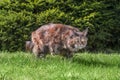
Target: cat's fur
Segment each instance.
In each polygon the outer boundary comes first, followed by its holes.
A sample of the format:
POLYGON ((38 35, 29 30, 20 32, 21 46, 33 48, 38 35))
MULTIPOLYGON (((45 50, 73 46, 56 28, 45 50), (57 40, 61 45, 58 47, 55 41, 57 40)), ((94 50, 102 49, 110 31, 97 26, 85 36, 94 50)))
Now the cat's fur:
POLYGON ((87 39, 86 34, 87 36, 88 29, 87 29, 82 32, 79 31, 79 29, 73 27, 68 25, 60 24, 51 24, 53 23, 45 25, 44 25, 37 29, 36 31, 32 32, 32 42, 34 43, 33 52, 37 57, 38 55, 38 57, 42 55, 43 56, 44 56, 48 53, 50 52, 52 55, 55 54, 62 54, 63 56, 70 57, 74 54, 73 53, 83 48, 87 45, 87 39))
POLYGON ((32 50, 34 45, 32 41, 26 41, 25 44, 25 48, 27 52, 32 52, 32 50))

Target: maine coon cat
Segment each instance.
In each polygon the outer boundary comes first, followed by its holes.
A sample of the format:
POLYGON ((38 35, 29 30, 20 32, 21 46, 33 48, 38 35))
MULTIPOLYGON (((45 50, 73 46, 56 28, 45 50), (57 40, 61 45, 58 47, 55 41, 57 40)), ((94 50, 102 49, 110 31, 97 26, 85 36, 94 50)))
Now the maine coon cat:
POLYGON ((34 45, 33 50, 33 54, 34 52, 35 56, 40 57, 46 56, 47 53, 51 53, 51 55, 58 54, 62 55, 66 57, 71 57, 73 56, 73 52, 74 53, 85 47, 86 47, 87 43, 87 38, 86 36, 88 32, 88 28, 81 32, 78 28, 73 27, 69 25, 60 24, 56 24, 50 23, 52 24, 47 24, 42 26, 36 30, 32 32, 31 37, 32 41, 34 45))

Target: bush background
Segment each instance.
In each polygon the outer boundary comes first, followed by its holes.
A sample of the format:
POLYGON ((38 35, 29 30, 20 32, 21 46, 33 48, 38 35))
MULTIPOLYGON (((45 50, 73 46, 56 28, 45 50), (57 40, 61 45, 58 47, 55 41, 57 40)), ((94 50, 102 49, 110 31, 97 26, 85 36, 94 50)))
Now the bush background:
POLYGON ((0 50, 17 51, 24 51, 25 49, 25 41, 30 39, 31 32, 35 30, 42 25, 49 23, 61 23, 71 25, 75 27, 78 27, 81 31, 85 29, 87 27, 89 27, 88 39, 88 44, 86 48, 86 50, 90 51, 94 51, 103 50, 108 51, 115 50, 120 48, 120 1, 118 0, 1 0, 0 3, 0 50))

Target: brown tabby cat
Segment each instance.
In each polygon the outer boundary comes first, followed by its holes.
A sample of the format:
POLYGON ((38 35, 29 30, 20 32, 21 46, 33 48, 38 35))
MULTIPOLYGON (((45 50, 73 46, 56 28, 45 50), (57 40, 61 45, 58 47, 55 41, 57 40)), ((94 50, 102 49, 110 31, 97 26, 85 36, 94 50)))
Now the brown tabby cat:
POLYGON ((46 24, 48 25, 44 25, 37 29, 36 31, 32 32, 32 42, 34 43, 33 52, 37 57, 42 57, 46 55, 46 54, 50 52, 53 56, 53 54, 58 54, 62 55, 66 57, 72 57, 74 52, 75 52, 83 48, 87 45, 87 39, 86 34, 87 36, 88 29, 87 29, 82 32, 79 31, 79 29, 73 27, 68 25, 60 24, 46 24))

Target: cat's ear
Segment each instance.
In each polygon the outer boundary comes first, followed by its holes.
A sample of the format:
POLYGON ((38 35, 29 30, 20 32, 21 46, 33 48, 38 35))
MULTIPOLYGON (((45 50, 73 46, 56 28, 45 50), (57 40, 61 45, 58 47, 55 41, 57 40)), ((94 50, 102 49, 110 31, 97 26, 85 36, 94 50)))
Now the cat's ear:
POLYGON ((82 32, 84 37, 85 36, 86 36, 88 32, 88 27, 82 32))

